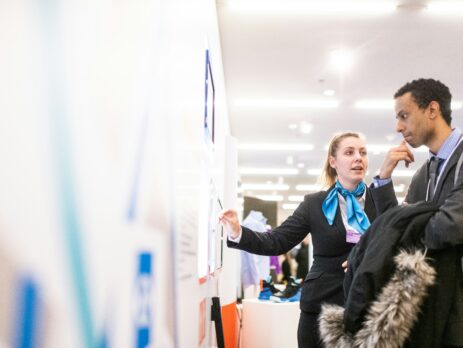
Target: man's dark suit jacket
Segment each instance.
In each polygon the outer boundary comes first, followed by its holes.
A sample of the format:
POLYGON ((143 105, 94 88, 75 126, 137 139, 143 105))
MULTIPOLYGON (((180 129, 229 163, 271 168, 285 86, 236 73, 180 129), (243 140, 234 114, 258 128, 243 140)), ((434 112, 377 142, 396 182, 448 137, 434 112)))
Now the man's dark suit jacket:
MULTIPOLYGON (((431 218, 426 226, 424 244, 429 250, 428 256, 432 256, 434 252, 438 253, 444 251, 449 258, 453 253, 457 262, 457 276, 455 280, 455 291, 444 295, 451 297, 453 305, 448 316, 444 334, 444 343, 448 345, 463 346, 463 280, 461 259, 463 244, 463 171, 460 167, 457 185, 454 184, 456 165, 463 151, 463 141, 457 147, 441 173, 432 202, 440 206, 439 211, 431 218)), ((426 200, 426 196, 429 177, 428 169, 429 164, 425 163, 417 172, 412 179, 405 201, 411 203, 426 200)), ((438 284, 432 291, 437 293, 442 291, 438 284)), ((444 272, 437 270, 438 276, 444 272)), ((446 310, 441 307, 441 312, 446 310)), ((425 302, 425 306, 430 304, 425 302)), ((418 326, 420 321, 418 318, 418 326)))
MULTIPOLYGON (((242 227, 242 235, 239 244, 229 241, 227 243, 229 247, 235 248, 261 255, 279 255, 287 252, 297 245, 311 232, 314 256, 314 262, 304 281, 300 303, 300 307, 302 311, 313 313, 319 313, 322 302, 343 305, 344 301, 343 290, 344 272, 341 265, 347 259, 348 255, 354 244, 346 243, 346 231, 343 223, 339 206, 333 225, 329 225, 322 211, 322 203, 334 186, 328 190, 306 195, 303 201, 289 218, 283 222, 281 226, 275 228, 269 233, 257 233, 245 227, 242 227)), ((376 216, 397 203, 391 183, 375 190, 373 195, 371 190, 367 188, 365 203, 365 211, 370 221, 374 220, 376 216)))

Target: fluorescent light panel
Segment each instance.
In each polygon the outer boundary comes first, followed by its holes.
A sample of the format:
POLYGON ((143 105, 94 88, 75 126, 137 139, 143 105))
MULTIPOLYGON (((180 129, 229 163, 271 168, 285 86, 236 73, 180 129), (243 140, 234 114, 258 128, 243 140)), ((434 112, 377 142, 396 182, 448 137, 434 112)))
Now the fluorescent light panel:
POLYGON ((326 89, 328 90, 324 90, 323 93, 325 96, 333 96, 335 93, 335 91, 330 89, 326 89))
POLYGON ((395 177, 411 177, 415 174, 415 170, 397 170, 397 169, 393 171, 392 176, 395 177))
POLYGON ((276 190, 285 191, 289 190, 290 186, 286 184, 242 184, 242 188, 245 190, 276 190))
POLYGON ((267 150, 276 151, 311 151, 314 149, 314 145, 310 144, 297 144, 277 143, 265 143, 261 144, 239 144, 238 147, 239 150, 256 150, 269 151, 267 150))
MULTIPOLYGON (((354 108, 360 109, 371 110, 389 110, 394 111, 394 101, 391 97, 391 99, 367 99, 356 101, 354 104, 354 108)), ((451 103, 452 110, 462 109, 463 104, 461 101, 455 101, 451 103)))
POLYGON ((278 14, 285 13, 292 13, 297 14, 306 13, 310 14, 363 15, 389 13, 394 11, 397 6, 394 2, 388 1, 371 1, 367 2, 363 1, 316 1, 318 2, 289 1, 228 1, 227 4, 230 9, 235 11, 255 13, 274 13, 278 14))
POLYGON ((335 100, 286 100, 264 99, 238 99, 234 101, 234 105, 239 107, 258 108, 300 108, 304 109, 306 108, 310 109, 325 108, 337 108, 339 105, 339 101, 335 100))
MULTIPOLYGON (((395 147, 399 145, 394 143, 395 144, 367 144, 366 147, 369 153, 378 154, 382 153, 386 153, 393 147, 395 147)), ((421 146, 419 147, 411 150, 414 152, 428 152, 429 150, 426 146, 421 146)))
POLYGON ((308 169, 307 172, 308 175, 315 176, 320 176, 322 172, 322 169, 308 169))
POLYGON ((321 185, 313 184, 300 184, 295 186, 297 191, 302 191, 306 192, 308 191, 310 192, 319 191, 323 188, 322 187, 321 185))
POLYGON ((255 197, 262 200, 269 201, 281 201, 283 200, 283 196, 281 195, 256 195, 255 197))
POLYGON ((297 203, 283 203, 282 206, 283 209, 286 210, 294 210, 300 205, 297 203))
POLYGON ((460 1, 440 1, 438 2, 432 2, 428 3, 426 7, 427 11, 433 14, 452 15, 459 15, 463 14, 463 3, 460 1))
POLYGON ((288 201, 293 202, 302 202, 304 200, 304 196, 302 195, 292 195, 288 196, 288 201))
POLYGON ((366 109, 373 110, 371 109, 382 110, 393 110, 394 108, 394 100, 392 99, 387 99, 383 100, 377 99, 376 100, 372 99, 373 100, 360 100, 354 103, 354 107, 358 109, 366 109))
MULTIPOLYGON (((369 153, 377 154, 381 153, 385 153, 389 151, 392 147, 395 147, 399 145, 397 144, 367 144, 367 149, 369 153)), ((425 146, 424 145, 417 148, 411 148, 412 152, 421 152, 419 153, 425 152, 429 152, 429 149, 425 146)))
POLYGON ((239 170, 241 174, 252 175, 295 175, 299 174, 299 170, 298 169, 288 168, 242 168, 239 170))

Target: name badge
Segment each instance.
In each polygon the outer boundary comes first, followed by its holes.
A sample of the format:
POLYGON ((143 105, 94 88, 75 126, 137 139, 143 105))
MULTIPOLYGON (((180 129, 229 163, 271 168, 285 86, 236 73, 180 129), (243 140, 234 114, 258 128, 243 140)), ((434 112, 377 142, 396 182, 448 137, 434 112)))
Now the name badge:
POLYGON ((350 227, 349 226, 346 230, 346 242, 348 243, 357 244, 359 241, 361 237, 361 234, 354 229, 353 229, 350 227))

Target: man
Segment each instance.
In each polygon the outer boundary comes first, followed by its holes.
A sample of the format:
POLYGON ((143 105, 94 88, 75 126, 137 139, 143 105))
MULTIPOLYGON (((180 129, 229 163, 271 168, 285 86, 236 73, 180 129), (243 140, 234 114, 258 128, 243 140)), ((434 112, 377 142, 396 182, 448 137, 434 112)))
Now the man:
MULTIPOLYGON (((404 85, 395 94, 396 131, 402 134, 404 141, 398 146, 389 151, 379 173, 375 178, 374 183, 375 187, 390 185, 392 174, 399 161, 404 161, 406 165, 414 161, 413 155, 406 143, 415 148, 424 145, 429 149, 429 160, 421 166, 414 176, 405 199, 405 203, 413 203, 424 200, 432 201, 439 206, 439 210, 427 223, 424 233, 424 243, 430 253, 443 251, 447 254, 455 253, 455 260, 461 260, 463 241, 463 178, 454 185, 455 172, 459 158, 463 151, 462 130, 451 128, 451 95, 447 86, 434 79, 418 79, 404 85)), ((463 347, 463 280, 461 263, 458 262, 453 289, 445 289, 445 295, 451 302, 442 327, 442 339, 445 346, 452 347, 463 347)), ((458 179, 463 176, 463 171, 459 170, 458 179)), ((432 290, 438 292, 443 290, 432 290)), ((419 320, 417 326, 421 325, 419 320)))

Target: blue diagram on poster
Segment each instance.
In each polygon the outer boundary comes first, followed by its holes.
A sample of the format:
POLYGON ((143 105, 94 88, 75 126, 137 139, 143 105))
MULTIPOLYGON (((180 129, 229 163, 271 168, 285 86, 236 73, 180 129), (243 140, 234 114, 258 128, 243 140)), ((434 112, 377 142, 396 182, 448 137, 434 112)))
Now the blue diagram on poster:
POLYGON ((21 348, 29 348, 38 347, 39 345, 37 341, 38 335, 37 329, 38 325, 38 290, 35 282, 29 279, 22 279, 20 282, 18 292, 18 310, 16 313, 16 323, 17 321, 14 343, 14 347, 21 348))
POLYGON ((151 327, 153 320, 151 307, 152 289, 153 275, 152 271, 153 267, 153 258, 151 253, 145 252, 139 254, 138 259, 138 270, 136 280, 136 311, 134 320, 135 324, 135 335, 136 341, 135 348, 142 348, 150 346, 150 343, 153 339, 151 331, 151 327))
POLYGON ((215 143, 215 89, 211 65, 210 54, 208 49, 206 49, 205 66, 205 99, 204 122, 204 126, 206 142, 211 143, 215 143))

